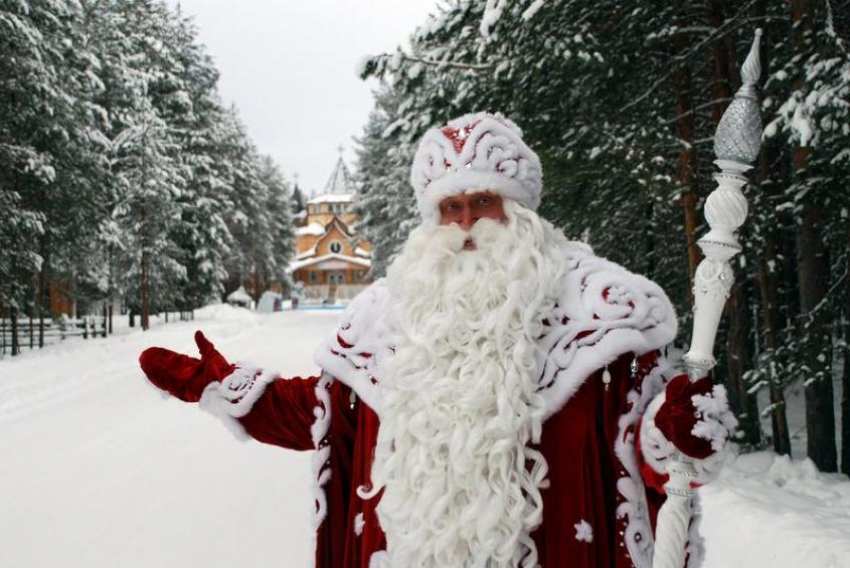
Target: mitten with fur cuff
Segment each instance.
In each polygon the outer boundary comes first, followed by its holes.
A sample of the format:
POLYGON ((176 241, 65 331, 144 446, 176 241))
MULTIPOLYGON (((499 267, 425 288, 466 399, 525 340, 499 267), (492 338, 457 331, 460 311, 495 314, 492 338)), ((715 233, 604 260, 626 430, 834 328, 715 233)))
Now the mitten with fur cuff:
POLYGON ((139 361, 142 369, 151 383, 157 387, 186 402, 198 402, 205 389, 210 383, 221 380, 233 372, 235 366, 227 362, 224 358, 205 337, 201 331, 196 331, 195 339, 200 355, 200 359, 192 357, 159 347, 148 348, 141 355, 139 361))

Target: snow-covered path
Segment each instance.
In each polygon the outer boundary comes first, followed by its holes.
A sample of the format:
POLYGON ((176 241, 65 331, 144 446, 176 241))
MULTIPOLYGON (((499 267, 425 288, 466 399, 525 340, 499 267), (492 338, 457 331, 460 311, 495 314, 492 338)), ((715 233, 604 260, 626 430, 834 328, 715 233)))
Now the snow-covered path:
MULTIPOLYGON (((136 360, 142 349, 153 344, 193 354, 192 331, 202 328, 226 356, 277 369, 287 376, 316 372, 310 356, 319 339, 335 324, 340 312, 290 312, 261 316, 222 305, 201 310, 195 322, 160 325, 146 333, 125 331, 105 340, 73 340, 20 358, 0 361, 0 568, 273 568, 297 568, 310 565, 312 538, 310 526, 309 456, 255 443, 239 443, 215 418, 179 401, 165 399, 143 379, 136 360)), ((793 462, 764 453, 740 457, 717 481, 702 489, 704 517, 702 528, 708 552, 703 568, 850 568, 850 482, 838 476, 823 476, 808 463, 793 462)))
POLYGON ((105 340, 76 341, 17 359, 0 361, 0 567, 5 568, 187 568, 308 566, 311 548, 309 476, 309 455, 252 443, 240 443, 214 418, 177 400, 164 400, 143 378, 136 362, 142 348, 154 344, 193 354, 193 329, 203 328, 223 353, 279 370, 286 375, 314 373, 311 354, 317 340, 338 318, 339 312, 283 313, 264 317, 220 307, 205 310, 195 322, 169 324, 145 333, 130 333, 105 340))

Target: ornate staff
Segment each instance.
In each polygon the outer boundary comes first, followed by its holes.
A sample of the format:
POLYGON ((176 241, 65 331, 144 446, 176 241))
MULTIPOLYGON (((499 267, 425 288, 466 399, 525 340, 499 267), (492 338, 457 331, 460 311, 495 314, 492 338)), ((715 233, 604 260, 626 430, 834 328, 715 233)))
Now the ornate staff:
MULTIPOLYGON (((715 365, 713 350, 720 317, 734 280, 730 260, 742 250, 734 232, 745 222, 748 208, 746 199, 741 190, 747 183, 744 173, 748 171, 759 153, 762 128, 756 87, 761 71, 759 48, 762 31, 758 28, 750 51, 741 71, 742 85, 720 121, 714 138, 715 164, 722 170, 714 176, 718 186, 709 196, 705 205, 705 216, 711 230, 697 242, 705 255, 696 271, 693 290, 695 298, 693 333, 690 349, 684 357, 691 381, 704 378, 715 365)), ((653 562, 653 568, 680 568, 684 564, 694 491, 691 485, 697 474, 690 457, 677 452, 667 467, 669 479, 665 486, 667 498, 658 515, 653 562)))

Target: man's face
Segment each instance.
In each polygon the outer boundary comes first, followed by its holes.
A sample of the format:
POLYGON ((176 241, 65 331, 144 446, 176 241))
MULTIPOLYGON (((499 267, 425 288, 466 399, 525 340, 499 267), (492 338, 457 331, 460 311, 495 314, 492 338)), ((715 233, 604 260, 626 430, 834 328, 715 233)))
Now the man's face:
MULTIPOLYGON (((483 218, 491 218, 503 222, 507 220, 504 210, 502 196, 485 190, 480 192, 459 194, 450 196, 439 202, 440 225, 456 224, 467 232, 479 220, 483 218)), ((475 250, 475 243, 469 238, 463 248, 467 250, 475 250)))

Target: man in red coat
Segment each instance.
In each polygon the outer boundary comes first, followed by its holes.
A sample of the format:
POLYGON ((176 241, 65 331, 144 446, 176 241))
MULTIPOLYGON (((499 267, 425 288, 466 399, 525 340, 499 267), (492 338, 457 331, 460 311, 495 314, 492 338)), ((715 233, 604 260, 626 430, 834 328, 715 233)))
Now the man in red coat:
POLYGON ((411 179, 423 219, 383 278, 358 296, 314 356, 322 374, 307 378, 283 378, 272 372, 231 366, 199 332, 200 360, 153 347, 142 354, 141 365, 154 385, 216 414, 239 435, 294 450, 314 450, 316 564, 322 568, 355 567, 651 567, 655 516, 664 499, 665 464, 677 449, 697 459, 703 482, 722 459, 720 453, 734 424, 721 387, 673 376, 663 352, 676 335, 676 318, 668 298, 656 284, 594 255, 588 246, 571 241, 536 214, 542 177, 539 158, 523 142, 518 127, 500 115, 470 114, 425 134, 414 160, 411 179))

